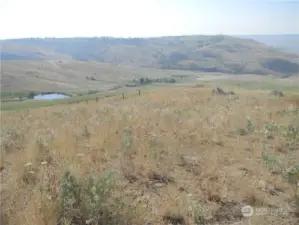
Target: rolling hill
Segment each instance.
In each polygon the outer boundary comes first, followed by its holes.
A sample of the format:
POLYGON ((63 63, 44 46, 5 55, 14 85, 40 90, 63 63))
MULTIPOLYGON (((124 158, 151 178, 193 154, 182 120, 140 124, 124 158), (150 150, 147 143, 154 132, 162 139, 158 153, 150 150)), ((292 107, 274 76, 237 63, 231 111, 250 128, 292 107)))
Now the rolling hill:
POLYGON ((288 75, 299 74, 299 55, 293 53, 285 52, 253 40, 222 35, 209 36, 207 35, 195 36, 181 36, 149 38, 112 38, 108 37, 94 38, 48 38, 42 39, 36 38, 1 40, 2 52, 2 60, 60 60, 95 61, 104 63, 128 65, 134 67, 144 67, 162 69, 189 70, 207 72, 218 72, 238 74, 254 74, 265 75, 269 74, 281 76, 288 75))
POLYGON ((115 65, 107 63, 95 62, 87 62, 75 60, 4 60, 2 63, 1 92, 13 92, 36 91, 52 92, 50 91, 77 93, 86 92, 89 90, 106 91, 118 87, 123 86, 134 79, 146 78, 174 78, 178 80, 177 78, 184 77, 195 80, 197 73, 193 71, 167 70, 164 70, 152 68, 141 68, 124 65, 115 65))
POLYGON ((286 51, 292 52, 299 53, 299 34, 291 34, 287 35, 239 35, 236 37, 243 38, 247 38, 252 39, 270 46, 273 47, 286 51))

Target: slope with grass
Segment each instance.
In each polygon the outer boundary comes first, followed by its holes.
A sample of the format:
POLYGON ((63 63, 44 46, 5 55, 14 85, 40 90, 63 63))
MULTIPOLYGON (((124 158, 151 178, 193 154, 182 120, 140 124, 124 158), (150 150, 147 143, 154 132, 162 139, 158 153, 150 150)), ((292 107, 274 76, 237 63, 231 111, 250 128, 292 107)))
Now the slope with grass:
POLYGON ((299 74, 299 56, 294 53, 285 53, 276 49, 249 39, 243 39, 229 36, 221 35, 210 36, 206 35, 200 35, 196 36, 183 36, 151 38, 108 38, 104 37, 100 38, 68 38, 26 39, 6 40, 2 41, 2 60, 9 60, 15 59, 20 60, 33 60, 58 59, 67 59, 71 58, 75 60, 86 61, 96 61, 115 64, 124 64, 132 66, 168 69, 193 70, 207 72, 222 72, 239 74, 246 73, 266 75, 265 74, 288 75, 299 74))
POLYGON ((299 34, 290 34, 286 35, 238 35, 238 37, 243 38, 247 38, 252 39, 257 41, 284 51, 294 52, 298 54, 299 52, 299 34))
POLYGON ((3 224, 9 225, 18 224, 28 225, 85 224, 210 224, 248 224, 248 218, 242 216, 241 207, 249 204, 255 209, 266 209, 256 211, 250 219, 251 224, 268 225, 299 224, 299 196, 297 184, 299 180, 299 139, 299 100, 287 97, 279 99, 271 98, 263 91, 246 91, 239 88, 234 90, 239 96, 211 96, 211 88, 171 87, 122 100, 114 97, 94 102, 55 106, 12 113, 1 112, 2 123, 1 128, 2 162, 1 169, 1 217, 3 224))
POLYGON ((137 68, 129 66, 108 64, 109 63, 73 61, 75 60, 65 61, 54 60, 50 61, 26 60, 9 60, 7 61, 2 61, 1 88, 1 92, 15 92, 38 91, 49 92, 86 93, 90 90, 105 91, 118 87, 123 86, 134 79, 145 78, 174 78, 179 81, 180 76, 195 80, 196 72, 188 71, 162 70, 149 68, 137 68))

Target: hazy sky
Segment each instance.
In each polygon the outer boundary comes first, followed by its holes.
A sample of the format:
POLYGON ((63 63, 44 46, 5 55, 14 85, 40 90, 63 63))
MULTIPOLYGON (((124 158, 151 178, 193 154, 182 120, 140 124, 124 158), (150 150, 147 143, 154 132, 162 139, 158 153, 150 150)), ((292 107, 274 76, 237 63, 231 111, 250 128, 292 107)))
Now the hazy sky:
POLYGON ((278 0, 160 0, 0 0, 0 39, 26 37, 48 37, 99 36, 134 37, 191 34, 269 34, 295 33, 299 34, 299 0, 294 1, 278 0))

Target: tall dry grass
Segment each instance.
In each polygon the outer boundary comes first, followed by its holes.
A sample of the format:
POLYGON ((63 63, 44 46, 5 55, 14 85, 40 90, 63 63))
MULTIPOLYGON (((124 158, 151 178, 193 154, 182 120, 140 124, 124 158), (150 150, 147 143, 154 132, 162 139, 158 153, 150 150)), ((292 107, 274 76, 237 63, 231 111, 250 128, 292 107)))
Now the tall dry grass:
POLYGON ((263 93, 238 91, 236 96, 211 96, 211 90, 203 88, 167 88, 162 90, 123 100, 115 97, 87 104, 81 103, 76 105, 56 106, 18 112, 1 113, 1 140, 3 169, 1 173, 1 214, 2 224, 12 225, 101 224, 247 224, 296 224, 298 220, 298 203, 299 145, 298 137, 299 123, 298 106, 295 102, 284 99, 271 99, 263 93), (242 206, 248 204, 257 209, 265 208, 269 210, 261 216, 255 214, 249 218, 243 217, 240 211, 242 206))

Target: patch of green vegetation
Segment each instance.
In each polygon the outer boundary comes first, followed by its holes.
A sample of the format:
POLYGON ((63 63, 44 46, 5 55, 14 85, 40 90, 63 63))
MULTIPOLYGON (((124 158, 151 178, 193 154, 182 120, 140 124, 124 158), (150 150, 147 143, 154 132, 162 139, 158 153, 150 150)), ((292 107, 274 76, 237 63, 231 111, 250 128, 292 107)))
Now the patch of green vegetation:
POLYGON ((246 122, 246 126, 247 127, 238 129, 237 133, 242 136, 248 135, 254 132, 255 128, 255 126, 251 120, 249 119, 248 118, 246 122))
POLYGON ((101 91, 95 90, 90 90, 89 89, 88 94, 96 94, 100 92, 101 91))
MULTIPOLYGON (((5 102, 1 103, 0 108, 1 111, 16 111, 34 108, 36 108, 52 106, 60 104, 70 104, 82 102, 88 103, 89 100, 93 100, 107 98, 111 97, 118 96, 122 99, 122 93, 124 93, 125 99, 130 97, 137 96, 138 96, 138 93, 135 88, 131 88, 133 89, 127 89, 125 93, 120 90, 115 90, 93 94, 85 94, 74 96, 69 98, 52 100, 34 100, 30 99, 22 101, 15 101, 5 102)), ((153 85, 143 86, 142 88, 141 95, 149 91, 152 91, 158 88, 163 88, 165 84, 164 83, 162 87, 157 84, 151 84, 153 85)))
MULTIPOLYGON (((28 96, 31 95, 32 92, 30 91, 26 91, 22 92, 1 92, 0 97, 1 95, 1 100, 2 102, 7 101, 15 101, 13 100, 18 101, 24 99, 28 99, 28 96)), ((38 93, 34 92, 32 93, 36 94, 38 93)))
POLYGON ((100 179, 97 177, 91 176, 83 182, 80 182, 68 171, 63 174, 61 183, 60 204, 60 221, 64 221, 64 224, 73 224, 79 221, 83 221, 86 224, 118 224, 123 223, 128 224, 132 224, 136 216, 134 213, 135 209, 131 206, 126 206, 120 199, 113 197, 112 192, 114 189, 115 184, 112 173, 105 173, 100 179))
POLYGON ((130 127, 126 127, 123 132, 123 135, 121 139, 121 147, 124 151, 128 151, 131 148, 133 140, 132 137, 132 131, 130 127))
POLYGON ((48 100, 31 100, 33 99, 23 101, 7 102, 2 103, 0 107, 1 111, 15 111, 33 108, 38 108, 43 107, 52 106, 60 104, 66 104, 77 103, 83 101, 94 100, 97 98, 101 98, 110 97, 115 95, 118 93, 107 93, 102 95, 96 94, 84 95, 80 96, 76 96, 64 99, 48 100))
POLYGON ((167 83, 165 84, 172 83, 170 84, 176 83, 176 80, 173 78, 155 78, 157 79, 152 78, 142 77, 138 79, 135 79, 130 83, 125 86, 130 87, 135 87, 147 85, 154 84, 158 84, 163 83, 161 84, 167 83))
POLYGON ((6 102, 21 101, 25 100, 32 99, 35 97, 33 96, 39 95, 56 94, 62 94, 71 97, 72 95, 73 94, 62 92, 47 92, 29 91, 26 91, 22 92, 1 92, 0 97, 1 95, 1 102, 6 102))

